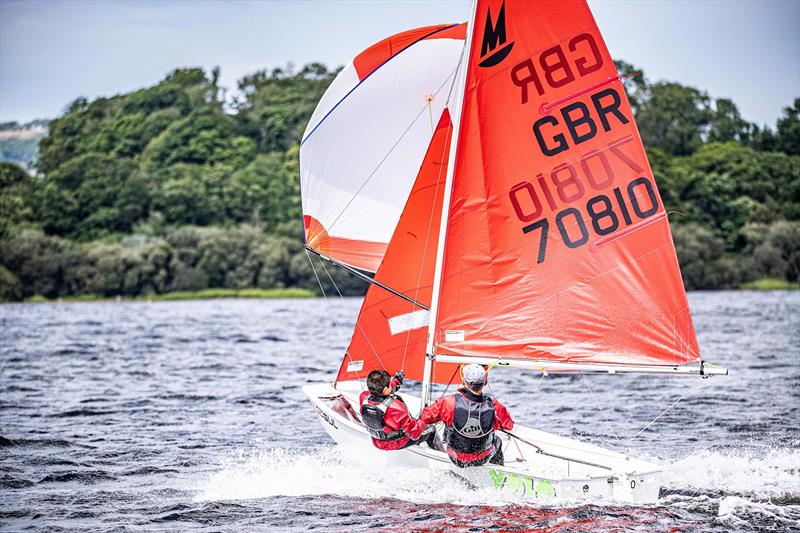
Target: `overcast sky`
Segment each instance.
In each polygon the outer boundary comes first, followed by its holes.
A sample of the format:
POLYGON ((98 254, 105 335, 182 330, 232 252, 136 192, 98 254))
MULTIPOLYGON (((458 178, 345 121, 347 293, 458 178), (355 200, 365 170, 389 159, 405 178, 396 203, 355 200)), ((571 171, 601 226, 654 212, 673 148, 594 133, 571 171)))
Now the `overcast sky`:
MULTIPOLYGON (((469 1, 280 1, 156 1, 0 0, 0 121, 56 117, 75 97, 109 96, 154 84, 172 69, 183 66, 222 67, 222 85, 233 89, 241 76, 263 68, 320 61, 334 68, 377 40, 405 29, 436 23, 466 21, 469 1)), ((720 0, 680 1, 594 0, 589 2, 612 55, 642 68, 649 80, 673 80, 706 90, 714 97, 733 98, 747 120, 773 125, 784 107, 800 94, 800 0, 720 0)))

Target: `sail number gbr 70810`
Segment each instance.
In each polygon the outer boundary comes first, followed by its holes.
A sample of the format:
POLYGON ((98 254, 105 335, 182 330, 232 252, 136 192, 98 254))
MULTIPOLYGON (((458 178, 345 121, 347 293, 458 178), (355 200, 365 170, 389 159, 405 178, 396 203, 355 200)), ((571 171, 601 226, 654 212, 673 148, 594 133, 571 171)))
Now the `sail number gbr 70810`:
POLYGON ((536 188, 530 180, 519 183, 510 189, 509 198, 519 221, 527 223, 521 230, 526 234, 539 231, 538 264, 545 262, 549 235, 553 223, 565 245, 572 249, 585 245, 590 239, 589 226, 596 236, 603 237, 612 234, 622 227, 626 227, 656 214, 659 209, 658 197, 653 182, 645 175, 631 179, 627 184, 609 189, 615 181, 615 176, 607 154, 620 160, 637 174, 645 169, 621 150, 621 146, 632 141, 634 136, 627 136, 609 144, 608 150, 593 150, 584 155, 577 165, 566 163, 556 166, 550 173, 549 183, 542 173, 536 176, 536 188), (561 205, 577 203, 588 193, 587 187, 604 193, 590 197, 580 209, 574 205, 556 211, 561 205), (552 225, 549 217, 540 218, 544 210, 543 199, 554 214, 552 225), (576 167, 580 167, 580 175, 576 167))

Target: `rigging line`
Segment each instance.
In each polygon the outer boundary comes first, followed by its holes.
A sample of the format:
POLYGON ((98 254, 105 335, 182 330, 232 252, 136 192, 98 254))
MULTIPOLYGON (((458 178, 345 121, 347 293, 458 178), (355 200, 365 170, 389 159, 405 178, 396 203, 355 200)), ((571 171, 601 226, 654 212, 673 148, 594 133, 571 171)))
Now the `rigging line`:
MULTIPOLYGON (((513 440, 514 443, 516 447, 520 457, 522 461, 526 461, 525 457, 519 444, 518 439, 514 438, 510 438, 509 441, 513 440)), ((502 445, 501 448, 502 450, 502 445)))
MULTIPOLYGON (((443 165, 440 164, 437 176, 436 187, 432 207, 430 214, 426 231, 426 235, 424 243, 422 256, 418 273, 414 296, 414 301, 418 300, 419 290, 421 282, 421 277, 427 255, 428 248, 427 244, 430 238, 433 225, 434 213, 438 198, 439 192, 439 186, 441 182, 443 165)), ((407 330, 406 341, 404 347, 401 369, 404 368, 404 364, 407 356, 407 352, 410 339, 411 330, 407 330)), ((445 154, 448 150, 449 145, 452 144, 452 138, 450 144, 445 142, 440 155, 440 161, 443 161, 445 154)), ((452 131, 452 119, 449 127, 448 125, 448 136, 452 131)))
MULTIPOLYGON (((329 235, 338 221, 347 209, 376 173, 411 129, 424 112, 427 106, 427 103, 419 112, 387 152, 378 164, 367 177, 365 180, 333 221, 328 229, 329 235)), ((433 95, 434 98, 447 83, 448 79, 456 73, 455 69, 444 81, 440 87, 436 91, 433 95)))
POLYGON ((527 403, 523 412, 520 418, 524 418, 527 415, 529 408, 536 396, 539 391, 542 384, 543 380, 548 374, 548 372, 543 370, 540 378, 532 394, 530 399, 527 403))
MULTIPOLYGON (((312 260, 306 249, 306 254, 313 271, 315 277, 317 281, 323 296, 324 300, 326 304, 330 310, 330 304, 329 302, 323 286, 315 268, 312 260)), ((340 327, 336 320, 332 316, 332 321, 338 334, 343 343, 340 327)), ((362 388, 366 388, 365 387, 358 372, 359 371, 355 371, 356 376, 359 383, 362 383, 362 388)), ((352 359, 348 351, 345 352, 352 363, 352 359)))
POLYGON ((658 420, 674 407, 681 401, 692 393, 697 389, 703 384, 705 380, 701 379, 690 389, 686 392, 663 411, 646 425, 633 437, 629 438, 626 442, 626 447, 629 442, 634 439, 638 437, 654 423, 658 420))
MULTIPOLYGON (((613 472, 613 468, 608 466, 562 455, 546 451, 543 448, 532 442, 506 430, 500 429, 500 430, 514 438, 536 449, 539 454, 560 459, 567 461, 567 466, 569 469, 569 462, 573 462, 611 471, 613 472)), ((560 445, 556 445, 557 447, 562 448, 569 449, 569 447, 560 445)), ((595 455, 603 455, 603 454, 596 452, 591 452, 595 455)), ((585 449, 575 448, 571 449, 586 451, 585 449)), ((615 457, 619 460, 619 454, 615 457)))
MULTIPOLYGON (((592 454, 598 456, 606 457, 618 461, 623 460, 624 455, 616 452, 604 453, 600 451, 593 451, 592 454)), ((502 429, 498 430, 508 434, 524 443, 534 447, 537 449, 544 451, 544 449, 533 442, 522 438, 515 434, 502 429)), ((579 451, 580 452, 586 452, 586 448, 571 446, 564 444, 557 444, 549 443, 559 449, 579 451)), ((566 459, 576 462, 581 462, 574 459, 566 459)))
MULTIPOLYGON (((372 350, 384 370, 388 370, 377 351, 374 347, 367 335, 358 321, 356 319, 356 325, 361 332, 364 336, 368 344, 372 350)), ((326 266, 322 263, 323 268, 328 277, 342 300, 344 298, 337 286, 326 266)), ((348 357, 349 355, 349 349, 348 351, 348 357)))
MULTIPOLYGON (((465 38, 465 42, 460 55, 459 60, 456 66, 455 73, 457 74, 462 65, 464 62, 465 55, 470 45, 465 38)), ((448 107, 457 79, 457 75, 453 79, 453 80, 448 91, 447 97, 445 101, 445 107, 448 107)))
POLYGON ((427 95, 426 98, 427 102, 427 106, 429 113, 429 117, 431 126, 431 130, 433 134, 435 131, 435 126, 433 120, 432 108, 431 103, 433 96, 431 95, 427 95))
MULTIPOLYGON (((607 417, 604 410, 600 410, 601 413, 607 425, 611 430, 611 431, 618 443, 621 442, 621 438, 617 435, 615 430, 609 419, 607 417)), ((586 387, 589 391, 593 399, 596 398, 594 394, 586 379, 585 375, 581 372, 580 374, 586 387)))
POLYGON ((348 265, 335 260, 322 254, 316 250, 304 244, 304 247, 307 253, 310 251, 319 257, 340 267, 364 281, 370 284, 376 285, 385 290, 427 311, 429 308, 415 300, 410 298, 386 285, 366 275, 354 268, 348 265))
POLYGON ((456 364, 456 368, 453 373, 446 387, 440 396, 442 396, 446 395, 449 389, 452 384, 457 372, 459 371, 460 366, 456 364))

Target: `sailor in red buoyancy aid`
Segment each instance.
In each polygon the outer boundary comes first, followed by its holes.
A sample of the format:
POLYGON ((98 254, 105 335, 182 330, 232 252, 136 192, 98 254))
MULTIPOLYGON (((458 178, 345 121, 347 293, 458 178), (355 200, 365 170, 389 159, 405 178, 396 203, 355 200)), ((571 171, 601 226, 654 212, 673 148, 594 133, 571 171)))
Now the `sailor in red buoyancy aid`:
MULTIPOLYGON (((375 447, 382 450, 398 450, 418 443, 426 427, 425 423, 411 417, 407 407, 402 399, 394 394, 402 382, 404 373, 398 372, 392 380, 386 370, 373 370, 367 377, 367 391, 362 392, 360 399, 362 421, 372 437, 372 441, 375 447)), ((430 432, 431 438, 434 433, 430 432)))
POLYGON ((445 425, 445 440, 447 452, 452 462, 461 467, 479 466, 488 462, 503 465, 502 441, 494 432, 499 429, 509 430, 513 429, 514 423, 506 408, 496 400, 482 392, 487 380, 486 371, 478 364, 469 364, 462 369, 463 387, 454 394, 441 397, 423 410, 420 420, 426 424, 431 424, 442 421, 445 425))

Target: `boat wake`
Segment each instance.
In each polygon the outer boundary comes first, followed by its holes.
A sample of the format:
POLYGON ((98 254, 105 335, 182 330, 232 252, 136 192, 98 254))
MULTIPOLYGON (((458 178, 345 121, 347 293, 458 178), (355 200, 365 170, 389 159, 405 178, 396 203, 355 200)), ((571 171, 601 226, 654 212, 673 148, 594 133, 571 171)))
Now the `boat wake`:
POLYGON ((200 484, 200 490, 196 496, 196 501, 238 500, 284 496, 308 496, 335 495, 341 497, 380 499, 388 498, 417 503, 454 503, 462 505, 504 505, 518 502, 512 494, 490 489, 474 489, 462 478, 452 473, 398 465, 388 469, 371 467, 338 446, 328 446, 311 449, 291 449, 257 446, 250 449, 240 449, 227 459, 221 470, 212 474, 200 484))
MULTIPOLYGON (((344 498, 395 499, 415 503, 498 506, 513 505, 531 506, 517 494, 488 488, 474 490, 455 474, 405 466, 376 469, 347 454, 341 447, 329 446, 310 449, 287 449, 255 444, 252 448, 236 450, 219 469, 195 485, 196 501, 240 500, 286 496, 316 496, 331 495, 344 498)), ((774 517, 780 522, 800 524, 800 449, 767 449, 760 452, 742 449, 725 451, 702 451, 674 461, 658 461, 664 465, 664 494, 658 503, 668 508, 681 509, 718 517, 732 526, 754 513, 774 517)))
POLYGON ((673 510, 683 509, 689 513, 715 516, 714 522, 732 530, 747 530, 755 524, 771 524, 778 530, 800 528, 800 450, 784 448, 771 449, 735 449, 724 451, 702 451, 665 465, 663 490, 667 494, 658 501, 673 510))
POLYGON ((689 493, 693 491, 708 495, 738 496, 789 504, 800 504, 800 450, 785 448, 769 448, 757 450, 750 448, 721 451, 713 451, 705 450, 674 461, 665 467, 663 485, 668 492, 689 493))

